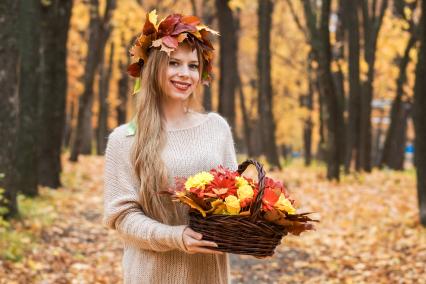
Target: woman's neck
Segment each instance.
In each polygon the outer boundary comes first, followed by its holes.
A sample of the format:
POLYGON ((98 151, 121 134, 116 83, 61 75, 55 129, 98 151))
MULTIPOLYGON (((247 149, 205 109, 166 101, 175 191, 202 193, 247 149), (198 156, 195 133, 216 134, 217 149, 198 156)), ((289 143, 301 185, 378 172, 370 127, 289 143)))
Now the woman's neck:
POLYGON ((163 105, 163 112, 166 126, 172 128, 183 126, 185 126, 188 121, 188 111, 183 104, 178 104, 176 103, 168 104, 167 103, 163 105))

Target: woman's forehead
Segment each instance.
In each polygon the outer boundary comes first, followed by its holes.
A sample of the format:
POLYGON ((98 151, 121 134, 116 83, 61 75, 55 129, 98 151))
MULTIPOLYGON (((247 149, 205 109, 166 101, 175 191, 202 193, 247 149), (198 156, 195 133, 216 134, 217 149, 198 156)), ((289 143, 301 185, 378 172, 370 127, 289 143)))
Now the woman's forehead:
POLYGON ((193 50, 190 46, 186 44, 184 45, 179 45, 177 49, 173 51, 172 51, 170 56, 171 58, 182 59, 193 61, 198 61, 197 50, 194 48, 193 50))

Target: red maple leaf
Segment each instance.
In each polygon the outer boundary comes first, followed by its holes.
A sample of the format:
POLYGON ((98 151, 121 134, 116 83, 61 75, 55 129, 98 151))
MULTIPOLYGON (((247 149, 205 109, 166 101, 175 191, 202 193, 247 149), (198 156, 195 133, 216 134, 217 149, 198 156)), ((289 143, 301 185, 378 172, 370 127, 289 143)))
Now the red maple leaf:
POLYGON ((182 16, 179 14, 171 14, 162 21, 161 22, 158 27, 158 38, 160 38, 167 35, 171 35, 171 34, 174 30, 177 23, 180 22, 182 16))
POLYGON ((274 187, 276 183, 271 179, 266 177, 265 178, 265 185, 264 192, 262 200, 264 210, 267 211, 272 209, 274 204, 277 202, 281 193, 281 189, 278 187, 274 187))

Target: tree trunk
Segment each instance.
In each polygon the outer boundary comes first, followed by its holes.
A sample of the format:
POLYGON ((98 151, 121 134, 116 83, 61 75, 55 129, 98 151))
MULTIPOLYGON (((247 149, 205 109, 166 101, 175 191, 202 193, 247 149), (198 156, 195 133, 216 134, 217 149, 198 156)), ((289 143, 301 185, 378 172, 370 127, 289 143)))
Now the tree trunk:
POLYGON ((378 124, 376 127, 376 129, 373 141, 373 164, 378 166, 379 162, 379 158, 380 160, 379 154, 381 151, 381 142, 383 134, 383 123, 385 116, 383 107, 378 110, 379 112, 379 117, 378 124))
POLYGON ((389 161, 389 167, 395 170, 404 170, 405 153, 405 149, 407 140, 407 129, 408 119, 411 113, 412 106, 410 102, 406 102, 402 104, 401 113, 398 120, 396 129, 396 133, 400 133, 400 135, 396 135, 395 140, 395 146, 397 146, 393 149, 393 153, 389 161))
POLYGON ((416 68, 416 78, 414 92, 413 114, 413 118, 415 130, 415 161, 417 173, 417 186, 420 220, 421 224, 426 227, 426 142, 426 114, 424 110, 426 109, 426 28, 426 1, 422 1, 421 7, 422 19, 420 25, 420 35, 419 39, 420 43, 420 47, 418 56, 418 60, 416 68))
MULTIPOLYGON (((338 117, 340 117, 344 120, 339 124, 340 129, 338 131, 340 134, 345 132, 344 110, 346 103, 345 87, 344 85, 345 77, 343 72, 342 67, 340 62, 345 60, 344 52, 346 27, 345 23, 347 20, 344 16, 346 9, 346 0, 339 0, 338 7, 337 15, 336 32, 336 42, 332 48, 332 59, 334 64, 337 68, 332 72, 333 76, 337 98, 338 98, 338 108, 337 108, 339 112, 338 117)), ((346 146, 345 140, 346 140, 344 135, 342 135, 339 140, 340 145, 339 160, 339 164, 344 165, 345 150, 346 146)))
POLYGON ((38 196, 38 138, 40 134, 39 129, 39 112, 40 52, 40 14, 41 8, 40 1, 35 0, 21 2, 19 16, 20 27, 19 32, 20 72, 19 85, 19 120, 16 161, 17 186, 17 190, 28 196, 38 196))
POLYGON ((349 173, 351 165, 353 159, 355 159, 355 167, 356 171, 360 171, 360 161, 359 157, 360 151, 360 118, 361 96, 360 73, 360 46, 359 23, 356 3, 353 1, 347 1, 347 8, 348 12, 346 14, 348 17, 347 25, 348 35, 349 57, 349 96, 348 119, 348 125, 346 134, 347 146, 345 158, 345 169, 346 173, 349 173))
POLYGON ((119 103, 116 108, 117 118, 117 125, 120 125, 126 123, 127 117, 127 104, 129 89, 129 77, 126 70, 126 65, 127 67, 129 63, 130 65, 130 60, 127 61, 127 65, 123 64, 121 60, 120 60, 119 64, 120 68, 121 76, 118 82, 118 89, 119 103))
POLYGON ((230 125, 233 132, 235 135, 235 94, 237 78, 237 39, 236 35, 235 22, 232 11, 228 5, 229 0, 216 0, 216 8, 219 25, 219 30, 221 34, 220 41, 220 70, 219 93, 219 107, 218 111, 225 117, 230 125))
MULTIPOLYGON (((319 116, 318 118, 319 120, 319 135, 318 148, 316 156, 317 159, 326 162, 327 160, 326 156, 327 156, 326 126, 325 104, 324 95, 321 93, 322 91, 320 87, 319 81, 318 74, 316 75, 315 83, 315 87, 318 93, 319 116)), ((317 72, 318 73, 318 69, 317 72)))
MULTIPOLYGON (((129 76, 127 72, 127 66, 130 66, 131 58, 127 54, 127 58, 124 64, 121 58, 119 62, 119 67, 121 76, 118 82, 118 89, 119 103, 116 108, 117 118, 117 125, 123 124, 127 122, 127 106, 129 91, 129 76)), ((126 50, 129 50, 136 37, 134 37, 130 42, 130 44, 126 45, 126 50)))
POLYGON ((397 79, 397 92, 391 108, 391 121, 387 133, 379 166, 385 165, 396 170, 403 170, 403 165, 406 131, 405 133, 408 113, 407 109, 404 105, 402 98, 404 94, 403 88, 407 78, 406 73, 406 69, 410 59, 409 55, 412 48, 414 47, 417 40, 415 33, 413 33, 410 38, 405 49, 403 57, 400 59, 399 68, 399 75, 397 79))
POLYGON ((276 143, 275 134, 275 123, 272 106, 273 98, 271 82, 271 72, 270 51, 272 22, 273 4, 272 0, 259 0, 258 5, 258 31, 259 29, 257 58, 259 85, 258 86, 258 110, 260 121, 263 150, 269 163, 273 166, 281 169, 276 143))
POLYGON ((74 112, 75 106, 73 105, 75 105, 73 101, 70 102, 69 112, 66 112, 65 117, 65 126, 63 134, 63 147, 65 148, 69 148, 71 143, 72 125, 71 127, 72 116, 74 112))
POLYGON ((41 111, 40 120, 39 150, 40 155, 38 173, 40 184, 52 188, 57 188, 61 186, 60 178, 61 166, 61 151, 63 135, 65 124, 65 113, 67 89, 67 77, 66 64, 67 48, 66 46, 72 6, 72 1, 62 0, 54 0, 49 4, 42 7, 42 30, 41 34, 42 38, 41 42, 42 46, 42 70, 40 107, 41 111))
POLYGON ((361 4, 362 6, 364 40, 365 44, 364 49, 364 54, 365 60, 369 67, 367 73, 367 80, 363 82, 362 91, 363 95, 361 98, 361 116, 360 121, 361 125, 360 140, 360 164, 365 171, 370 172, 372 167, 371 162, 372 127, 371 122, 371 106, 374 91, 373 86, 375 70, 375 66, 377 43, 379 32, 381 27, 384 14, 388 1, 386 0, 381 0, 380 4, 376 1, 371 1, 372 5, 369 5, 370 1, 366 0, 362 0, 361 4), (376 4, 381 6, 377 9, 376 4))
POLYGON ((331 53, 329 27, 328 27, 330 11, 331 0, 323 0, 321 8, 320 33, 321 43, 321 49, 319 53, 319 71, 320 87, 322 90, 322 94, 326 94, 325 99, 328 117, 327 118, 328 137, 327 154, 327 179, 335 179, 339 180, 339 169, 341 149, 342 144, 340 143, 341 135, 340 130, 342 129, 341 124, 343 122, 343 118, 338 116, 340 114, 338 97, 334 86, 331 71, 331 53))
POLYGON ((1 139, 0 156, 0 188, 5 190, 0 199, 0 207, 5 207, 8 211, 3 216, 10 217, 16 215, 18 211, 16 198, 17 194, 17 189, 15 186, 15 160, 17 132, 18 106, 18 76, 17 72, 18 54, 18 41, 17 37, 18 13, 18 8, 17 1, 13 0, 0 1, 0 20, 2 24, 0 31, 0 67, 0 98, 1 102, 0 107, 0 135, 1 139))
MULTIPOLYGON (((209 26, 212 24, 214 17, 214 11, 213 7, 210 7, 211 3, 211 1, 207 0, 203 0, 202 7, 201 5, 201 10, 202 18, 204 23, 209 26)), ((202 102, 204 110, 207 111, 211 111, 213 110, 212 101, 212 95, 211 86, 208 86, 204 85, 203 88, 203 98, 202 102)))
POLYGON ((109 90, 109 86, 111 78, 113 66, 114 46, 113 42, 111 44, 110 53, 108 65, 106 67, 103 59, 102 59, 100 67, 99 92, 99 110, 98 117, 97 140, 97 155, 103 155, 106 148, 106 144, 109 132, 108 125, 108 120, 109 106, 108 102, 109 90))
POLYGON ((242 84, 240 76, 238 76, 238 81, 237 85, 239 92, 239 97, 241 109, 242 116, 243 118, 244 140, 246 146, 247 152, 248 157, 252 157, 254 156, 254 152, 252 148, 251 141, 251 135, 252 131, 251 126, 251 122, 246 105, 246 103, 242 84))
POLYGON ((331 52, 329 28, 330 0, 321 2, 311 1, 303 1, 303 8, 306 21, 309 32, 309 42, 312 48, 314 59, 318 62, 317 75, 317 83, 319 92, 320 114, 320 139, 318 154, 320 160, 325 152, 327 164, 327 178, 332 179, 339 179, 339 167, 341 160, 341 154, 343 122, 342 110, 339 109, 339 99, 336 92, 331 71, 331 52), (316 23, 320 23, 319 29, 316 23), (319 15, 321 18, 318 22, 319 15), (321 8, 321 13, 318 12, 321 8))
POLYGON ((112 28, 111 23, 112 14, 115 8, 115 0, 108 0, 105 7, 105 12, 103 17, 101 20, 99 13, 99 0, 90 0, 90 7, 89 39, 88 48, 88 52, 85 69, 84 88, 83 94, 80 96, 79 101, 77 125, 70 157, 70 161, 78 161, 78 155, 83 152, 83 145, 86 148, 84 152, 86 154, 89 146, 90 148, 92 137, 92 120, 93 90, 94 77, 103 53, 112 28))
POLYGON ((303 138, 304 144, 304 150, 305 166, 310 166, 312 159, 312 136, 313 122, 312 117, 313 111, 314 89, 314 76, 313 71, 311 65, 311 56, 309 56, 308 61, 308 71, 307 69, 308 77, 308 94, 306 97, 306 102, 303 103, 303 106, 307 108, 308 112, 308 116, 304 122, 303 138))
MULTIPOLYGON (((342 118, 342 122, 337 125, 339 126, 338 133, 342 134, 339 139, 340 146, 339 147, 339 165, 344 165, 345 150, 346 146, 345 140, 346 140, 344 135, 345 131, 344 109, 345 103, 344 76, 341 66, 338 66, 338 70, 332 73, 332 76, 336 92, 337 100, 337 111, 339 112, 336 117, 342 118)), ((343 60, 343 58, 340 59, 343 60)))

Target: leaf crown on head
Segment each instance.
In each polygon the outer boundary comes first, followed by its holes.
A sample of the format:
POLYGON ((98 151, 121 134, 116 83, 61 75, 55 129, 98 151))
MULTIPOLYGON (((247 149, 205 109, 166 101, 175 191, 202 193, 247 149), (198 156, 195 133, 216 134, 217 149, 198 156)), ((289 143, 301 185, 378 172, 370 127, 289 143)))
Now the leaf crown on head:
MULTIPOLYGON (((198 44, 202 51, 202 56, 204 63, 202 74, 202 82, 207 85, 211 80, 213 52, 214 49, 209 39, 210 35, 219 35, 218 32, 202 24, 200 19, 195 16, 190 16, 178 14, 172 14, 163 19, 157 24, 157 17, 156 9, 147 14, 145 23, 141 34, 136 39, 130 51, 133 63, 127 67, 128 74, 139 79, 144 64, 148 58, 151 48, 158 48, 162 51, 166 52, 168 55, 177 48, 180 42, 187 40, 191 46, 198 44)), ((136 87, 134 93, 138 92, 139 87, 136 87)), ((140 82, 136 82, 136 85, 140 86, 140 82)))

